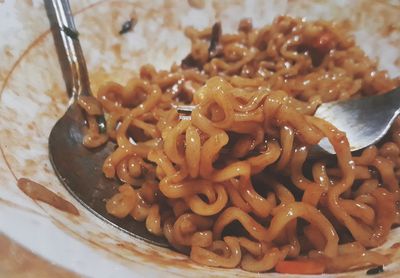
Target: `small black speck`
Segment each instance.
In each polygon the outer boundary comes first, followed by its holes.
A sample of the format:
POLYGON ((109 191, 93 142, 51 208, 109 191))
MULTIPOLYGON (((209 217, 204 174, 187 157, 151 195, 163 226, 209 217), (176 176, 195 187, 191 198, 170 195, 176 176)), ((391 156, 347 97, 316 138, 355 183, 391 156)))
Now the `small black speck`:
POLYGON ((369 269, 366 273, 368 275, 373 275, 381 273, 384 271, 383 268, 383 267, 381 264, 380 266, 373 268, 369 269))
POLYGON ((79 33, 66 26, 65 27, 64 25, 63 30, 67 36, 68 36, 73 39, 77 39, 79 35, 79 33))
POLYGON ((132 18, 130 18, 130 19, 123 23, 122 27, 121 25, 121 30, 119 32, 120 35, 124 34, 132 30, 136 23, 136 19, 132 18))

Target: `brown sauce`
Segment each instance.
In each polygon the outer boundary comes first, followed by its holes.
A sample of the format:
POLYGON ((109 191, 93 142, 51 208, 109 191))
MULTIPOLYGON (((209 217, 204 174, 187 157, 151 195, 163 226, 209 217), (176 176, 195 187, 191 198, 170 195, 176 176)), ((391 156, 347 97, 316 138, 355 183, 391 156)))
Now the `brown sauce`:
POLYGON ((119 249, 124 249, 131 252, 142 259, 143 261, 155 264, 158 266, 167 266, 172 265, 178 267, 189 269, 196 267, 193 263, 188 257, 178 253, 174 254, 175 256, 167 257, 159 255, 158 250, 140 250, 140 248, 131 242, 127 242, 121 241, 115 246, 119 249))
POLYGON ((27 195, 34 200, 41 201, 50 205, 62 211, 78 216, 80 215, 78 209, 72 204, 59 196, 42 185, 35 182, 26 178, 20 178, 17 183, 18 187, 27 195))
POLYGON ((49 262, 27 250, 0 233, 0 277, 40 277, 45 278, 49 277, 71 278, 78 277, 76 274, 59 267, 49 262))
POLYGON ((22 210, 26 212, 31 213, 45 217, 46 217, 46 215, 34 210, 17 203, 15 203, 12 201, 5 199, 4 199, 0 197, 0 204, 8 207, 13 208, 20 210, 22 210))
POLYGON ((189 5, 193 8, 198 9, 203 9, 205 6, 205 1, 203 0, 189 0, 187 1, 189 5))

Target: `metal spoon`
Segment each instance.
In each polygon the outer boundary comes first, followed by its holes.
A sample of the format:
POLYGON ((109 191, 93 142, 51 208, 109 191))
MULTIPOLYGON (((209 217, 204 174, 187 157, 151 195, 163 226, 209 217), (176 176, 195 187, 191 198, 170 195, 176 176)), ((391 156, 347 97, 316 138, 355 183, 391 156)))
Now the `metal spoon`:
POLYGON ((107 213, 105 207, 105 201, 113 196, 117 191, 117 180, 106 179, 102 172, 102 165, 107 155, 113 151, 115 145, 110 142, 106 145, 92 150, 85 148, 82 144, 85 126, 85 117, 76 101, 79 96, 91 96, 90 84, 83 54, 78 38, 78 33, 76 29, 68 0, 44 0, 58 54, 59 60, 63 73, 67 91, 71 98, 71 104, 63 117, 54 126, 49 137, 49 156, 56 173, 62 183, 73 196, 98 217, 133 236, 163 247, 167 247, 169 243, 164 239, 153 235, 149 233, 142 222, 137 222, 130 218, 118 219, 107 213))

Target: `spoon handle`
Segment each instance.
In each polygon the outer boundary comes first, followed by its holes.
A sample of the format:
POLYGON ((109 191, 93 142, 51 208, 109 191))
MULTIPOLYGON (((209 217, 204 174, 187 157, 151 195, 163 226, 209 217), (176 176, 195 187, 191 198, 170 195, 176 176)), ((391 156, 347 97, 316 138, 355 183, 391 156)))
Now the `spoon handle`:
POLYGON ((62 69, 64 79, 67 91, 72 101, 76 100, 79 95, 91 95, 89 78, 84 57, 80 43, 78 38, 79 34, 76 28, 71 10, 70 5, 68 0, 44 0, 47 13, 49 19, 58 56, 60 65, 62 69))

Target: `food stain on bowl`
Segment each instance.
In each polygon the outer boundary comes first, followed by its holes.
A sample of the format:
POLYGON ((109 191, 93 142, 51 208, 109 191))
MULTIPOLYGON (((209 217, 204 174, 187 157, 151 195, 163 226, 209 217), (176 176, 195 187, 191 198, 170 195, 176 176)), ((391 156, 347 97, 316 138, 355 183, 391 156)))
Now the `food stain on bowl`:
POLYGON ((40 201, 48 204, 59 210, 69 213, 76 216, 80 216, 78 209, 71 203, 60 197, 56 194, 48 189, 44 186, 29 179, 25 178, 19 178, 17 182, 18 187, 27 195, 34 200, 40 201))
POLYGON ((79 276, 72 272, 57 266, 36 255, 0 233, 0 276, 5 277, 33 277, 50 278, 54 277, 65 278, 78 278, 79 276))

